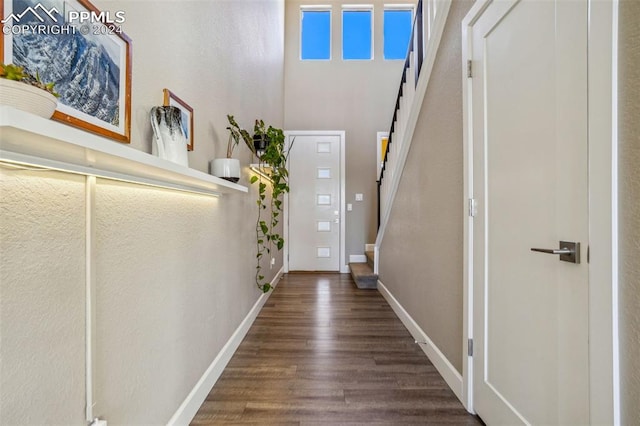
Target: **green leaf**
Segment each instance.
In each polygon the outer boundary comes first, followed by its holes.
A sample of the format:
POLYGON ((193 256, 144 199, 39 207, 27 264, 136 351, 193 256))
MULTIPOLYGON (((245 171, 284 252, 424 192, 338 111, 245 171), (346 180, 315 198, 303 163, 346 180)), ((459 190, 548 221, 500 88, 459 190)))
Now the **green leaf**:
POLYGON ((284 242, 283 240, 279 240, 277 243, 278 250, 282 250, 283 246, 284 246, 284 242))
POLYGON ((256 176, 252 176, 250 180, 250 183, 253 184, 257 181, 258 181, 258 177, 256 176))
POLYGON ((259 275, 258 278, 259 280, 263 280, 264 278, 264 276, 263 275, 259 275))
POLYGON ((268 283, 264 284, 264 285, 262 289, 264 293, 270 292, 268 291, 272 288, 270 284, 268 283))

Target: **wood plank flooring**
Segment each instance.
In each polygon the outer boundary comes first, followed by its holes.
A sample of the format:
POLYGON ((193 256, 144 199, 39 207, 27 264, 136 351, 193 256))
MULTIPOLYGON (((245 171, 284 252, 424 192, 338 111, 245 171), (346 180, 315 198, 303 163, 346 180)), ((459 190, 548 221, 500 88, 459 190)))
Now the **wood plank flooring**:
POLYGON ((473 425, 482 424, 477 418, 468 414, 377 290, 357 290, 349 274, 287 274, 280 282, 216 384, 192 421, 192 425, 245 424, 327 425, 344 424, 440 424, 473 425))

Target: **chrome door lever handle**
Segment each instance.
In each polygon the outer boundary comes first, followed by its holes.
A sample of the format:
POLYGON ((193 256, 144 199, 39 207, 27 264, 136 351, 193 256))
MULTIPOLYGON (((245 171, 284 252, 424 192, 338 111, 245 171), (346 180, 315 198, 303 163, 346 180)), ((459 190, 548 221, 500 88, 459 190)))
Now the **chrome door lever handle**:
POLYGON ((580 262, 580 242, 572 242, 560 241, 558 249, 532 248, 531 247, 531 251, 545 253, 549 254, 560 255, 559 260, 579 264, 580 262))
POLYGON ((531 251, 544 253, 553 254, 571 254, 575 252, 574 250, 568 249, 551 249, 535 248, 531 248, 531 251))

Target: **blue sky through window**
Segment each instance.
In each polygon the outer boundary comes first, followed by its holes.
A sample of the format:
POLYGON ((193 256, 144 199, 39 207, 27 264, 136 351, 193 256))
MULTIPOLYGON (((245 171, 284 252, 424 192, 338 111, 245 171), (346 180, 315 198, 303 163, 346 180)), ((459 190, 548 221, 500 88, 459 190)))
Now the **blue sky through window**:
POLYGON ((384 10, 384 58, 388 60, 393 59, 405 59, 410 39, 412 26, 412 10, 384 10))
POLYGON ((342 44, 343 59, 367 60, 372 58, 372 23, 371 19, 372 13, 370 10, 361 10, 355 11, 343 10, 342 44))
POLYGON ((330 11, 313 11, 303 10, 302 15, 301 55, 302 60, 326 60, 330 59, 330 36, 331 24, 330 11))

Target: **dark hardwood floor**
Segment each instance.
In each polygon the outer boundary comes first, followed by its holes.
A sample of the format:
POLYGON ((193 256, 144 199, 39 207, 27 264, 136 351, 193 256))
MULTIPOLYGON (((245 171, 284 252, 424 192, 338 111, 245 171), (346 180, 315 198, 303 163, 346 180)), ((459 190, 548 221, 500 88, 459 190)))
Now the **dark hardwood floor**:
POLYGON ((468 414, 377 290, 357 290, 348 274, 288 274, 282 279, 192 422, 193 425, 228 424, 257 424, 324 425, 347 424, 444 424, 471 425, 482 424, 477 418, 468 414))

